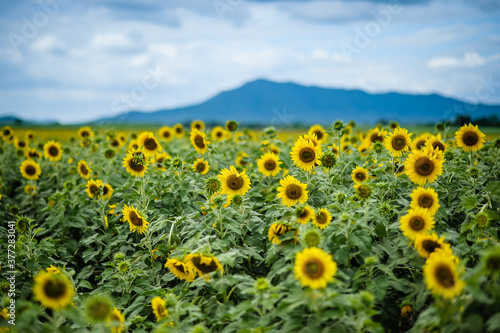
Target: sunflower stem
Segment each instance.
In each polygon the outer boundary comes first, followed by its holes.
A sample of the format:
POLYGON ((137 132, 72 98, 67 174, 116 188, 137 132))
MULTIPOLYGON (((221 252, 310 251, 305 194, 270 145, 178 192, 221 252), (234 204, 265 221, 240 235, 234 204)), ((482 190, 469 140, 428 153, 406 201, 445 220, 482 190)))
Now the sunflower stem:
POLYGON ((170 250, 171 244, 171 239, 174 227, 177 221, 177 219, 174 219, 172 223, 168 237, 168 246, 170 250))

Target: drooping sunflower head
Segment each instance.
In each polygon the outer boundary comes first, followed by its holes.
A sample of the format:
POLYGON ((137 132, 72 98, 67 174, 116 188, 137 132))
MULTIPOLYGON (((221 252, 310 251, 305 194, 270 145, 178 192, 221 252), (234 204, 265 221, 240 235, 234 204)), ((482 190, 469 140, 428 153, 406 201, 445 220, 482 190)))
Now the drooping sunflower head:
POLYGON ((324 229, 329 225, 332 219, 332 215, 331 214, 326 208, 321 209, 315 213, 313 220, 313 225, 323 230, 324 229))
POLYGON ((98 323, 107 321, 113 310, 113 305, 111 299, 106 295, 95 295, 88 298, 85 302, 85 313, 87 318, 93 323, 98 323))
POLYGON ((94 133, 90 127, 86 126, 85 127, 81 127, 78 132, 79 137, 82 139, 89 138, 93 138, 95 134, 94 133))
POLYGON ((433 234, 425 234, 417 235, 415 239, 415 243, 414 245, 418 252, 420 256, 424 258, 428 258, 430 254, 438 250, 446 251, 448 253, 452 253, 451 250, 450 245, 444 242, 444 237, 439 238, 436 234, 432 233, 433 234))
POLYGON ((306 140, 300 136, 299 139, 295 143, 290 154, 291 157, 295 165, 304 170, 311 172, 314 167, 321 164, 320 158, 322 154, 320 145, 316 146, 311 140, 306 140))
POLYGON ((300 183, 296 178, 288 174, 286 177, 280 180, 280 185, 277 189, 279 193, 278 192, 277 198, 281 198, 283 205, 289 206, 293 206, 298 203, 305 204, 308 198, 307 184, 300 183))
POLYGON ((159 138, 164 141, 169 142, 173 139, 174 135, 174 131, 169 127, 167 126, 163 126, 165 127, 160 128, 159 133, 159 138))
POLYGON ((337 265, 331 255, 316 247, 311 247, 305 249, 297 254, 295 259, 294 274, 296 278, 300 281, 302 285, 306 287, 308 286, 313 289, 324 288, 326 287, 328 283, 332 281, 337 271, 337 265))
POLYGON ((201 131, 205 129, 205 125, 203 121, 201 120, 195 120, 191 122, 190 126, 192 130, 197 129, 195 130, 201 131))
POLYGON ((308 134, 311 135, 315 134, 317 138, 320 142, 326 142, 328 138, 328 134, 324 129, 322 126, 317 124, 310 127, 308 134))
POLYGON ((400 127, 400 125, 396 122, 392 121, 394 122, 390 122, 389 126, 390 130, 394 131, 400 127))
POLYGON ((397 129, 387 135, 384 140, 384 144, 386 148, 394 157, 398 157, 403 156, 405 152, 409 150, 411 142, 411 137, 412 133, 408 133, 406 129, 398 127, 397 129))
POLYGON ((486 136, 478 129, 478 125, 474 126, 469 123, 469 125, 465 125, 459 128, 455 134, 455 139, 458 147, 462 148, 462 150, 467 152, 470 151, 476 151, 482 148, 485 142, 484 137, 486 136))
POLYGON ((250 190, 250 180, 244 171, 238 172, 235 167, 231 165, 229 169, 223 169, 218 177, 222 185, 221 194, 226 194, 230 197, 236 195, 236 194, 243 195, 250 190))
POLYGON ((197 276, 204 277, 208 282, 209 278, 209 273, 219 270, 223 273, 224 269, 215 256, 209 256, 201 254, 190 254, 186 256, 186 261, 188 268, 192 270, 197 276))
POLYGON ((166 308, 166 301, 162 298, 158 296, 156 296, 151 300, 151 304, 153 312, 154 313, 157 320, 158 321, 159 321, 163 318, 167 318, 169 317, 169 313, 167 309, 166 308))
POLYGON ((154 135, 153 132, 144 132, 139 135, 138 140, 139 145, 143 147, 143 152, 146 157, 152 157, 163 149, 154 135))
POLYGON ((105 200, 109 200, 111 197, 114 191, 114 190, 111 185, 107 184, 104 184, 102 188, 102 199, 105 200))
POLYGON ((36 194, 36 186, 32 185, 29 185, 29 184, 24 187, 24 192, 29 195, 33 195, 36 194))
POLYGON ((125 205, 122 211, 123 220, 129 222, 130 231, 139 233, 141 235, 147 231, 149 222, 132 206, 125 205))
POLYGON ((465 286, 465 284, 460 278, 456 261, 448 253, 437 251, 431 254, 430 254, 423 267, 423 273, 427 289, 431 290, 432 293, 437 296, 441 296, 448 299, 451 299, 461 294, 465 286))
POLYGON ((268 233, 268 237, 269 241, 278 245, 282 243, 282 240, 279 238, 292 230, 294 233, 294 239, 293 237, 292 243, 296 243, 297 239, 295 238, 298 234, 298 229, 293 228, 289 225, 282 222, 277 222, 273 224, 269 227, 268 233))
POLYGON ((377 127, 375 128, 370 130, 368 133, 367 137, 372 144, 378 142, 384 142, 384 137, 387 133, 388 132, 377 127))
POLYGON ((148 161, 145 155, 142 150, 133 150, 128 152, 122 163, 122 164, 126 169, 126 171, 132 175, 137 176, 143 177, 147 171, 148 167, 148 161))
POLYGON ((101 192, 104 185, 101 180, 97 179, 95 180, 91 179, 87 181, 86 190, 87 193, 91 199, 98 195, 101 192))
POLYGON ((174 134, 177 138, 181 138, 183 137, 185 132, 183 126, 183 125, 178 123, 173 126, 173 130, 174 134))
POLYGON ((36 300, 40 302, 43 307, 58 310, 64 308, 70 304, 74 295, 74 291, 68 279, 62 274, 53 274, 45 271, 41 271, 34 279, 33 293, 36 300))
POLYGON ((77 169, 81 177, 87 180, 90 178, 92 170, 91 171, 86 161, 82 160, 78 162, 77 169))
POLYGON ((359 184, 360 184, 365 181, 369 179, 368 178, 369 171, 363 167, 357 166, 352 172, 351 177, 354 183, 359 184))
POLYGON ((434 215, 440 206, 438 200, 438 195, 434 189, 430 188, 418 187, 410 195, 412 200, 410 206, 410 207, 414 209, 419 207, 428 210, 431 215, 434 215))
POLYGON ((20 171, 23 177, 29 180, 37 180, 41 174, 42 172, 40 165, 35 161, 31 159, 26 159, 28 160, 23 161, 20 167, 20 171))
POLYGON ((61 144, 52 140, 47 142, 44 146, 44 156, 52 162, 55 162, 61 160, 63 152, 61 148, 61 144))
POLYGON ((195 277, 194 271, 189 268, 186 262, 183 261, 178 259, 173 258, 169 258, 166 263, 165 267, 169 268, 172 273, 178 278, 182 280, 185 280, 189 282, 193 281, 195 277))
POLYGON ((321 139, 320 141, 315 133, 308 133, 298 137, 301 138, 305 140, 311 141, 314 145, 315 146, 320 146, 321 144, 321 139))
POLYGON ((426 234, 434 228, 435 221, 434 219, 427 209, 421 208, 419 207, 415 209, 410 209, 406 215, 400 218, 400 228, 404 235, 410 239, 414 241, 417 236, 426 234))
POLYGON ((314 209, 306 205, 307 206, 300 206, 296 208, 295 213, 296 218, 297 216, 297 221, 302 224, 306 224, 313 217, 314 213, 314 209))
POLYGON ((193 129, 191 132, 190 136, 190 140, 192 144, 196 151, 201 154, 205 154, 208 150, 208 146, 209 142, 205 139, 205 133, 197 129, 193 129))
POLYGON ((263 155, 260 158, 257 163, 259 172, 260 172, 265 176, 275 176, 279 173, 281 169, 280 165, 282 162, 280 161, 278 156, 272 153, 267 153, 263 155))
POLYGON ((209 170, 209 163, 202 158, 197 158, 194 162, 191 168, 195 172, 197 172, 203 175, 205 175, 209 170))
POLYGON ((412 314, 413 310, 413 308, 411 304, 406 304, 401 307, 401 312, 400 310, 401 316, 402 318, 406 318, 410 316, 412 314))
POLYGON ((431 183, 435 181, 439 175, 441 175, 443 171, 443 164, 444 160, 443 155, 439 150, 432 150, 428 147, 425 147, 421 150, 412 152, 405 161, 405 171, 411 181, 419 185, 423 185, 428 182, 431 183))

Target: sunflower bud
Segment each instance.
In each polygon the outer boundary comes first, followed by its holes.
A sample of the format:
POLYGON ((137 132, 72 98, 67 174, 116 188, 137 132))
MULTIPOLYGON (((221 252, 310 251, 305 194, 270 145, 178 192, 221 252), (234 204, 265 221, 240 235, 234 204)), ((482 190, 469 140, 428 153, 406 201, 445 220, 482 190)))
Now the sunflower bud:
POLYGON ((104 152, 104 156, 108 159, 112 159, 115 155, 116 154, 114 149, 108 148, 110 149, 108 149, 104 152))
POLYGON ((328 169, 332 168, 336 163, 336 159, 334 154, 333 156, 333 154, 328 152, 329 153, 325 153, 321 158, 321 162, 322 166, 328 169))
POLYGON ((453 151, 449 150, 447 150, 446 152, 445 150, 444 156, 447 162, 448 161, 452 161, 455 157, 455 153, 453 151))
POLYGON ((239 195, 234 195, 232 199, 232 204, 233 202, 236 206, 240 206, 243 202, 243 197, 239 195))
POLYGON ((73 188, 73 184, 74 185, 72 181, 65 181, 63 187, 64 185, 64 188, 68 191, 69 191, 73 188))
POLYGON ((469 176, 474 179, 480 178, 479 177, 479 169, 477 167, 473 167, 468 170, 469 176))
POLYGON ((401 317, 405 318, 409 317, 412 313, 413 312, 413 308, 411 304, 406 304, 401 307, 401 317))
POLYGON ((226 122, 226 126, 225 126, 228 131, 232 132, 236 131, 238 127, 238 123, 234 122, 236 121, 231 120, 226 122))
POLYGON ((274 127, 268 127, 264 129, 264 132, 268 135, 276 134, 275 133, 276 131, 274 127))
POLYGON ((214 204, 218 206, 221 206, 224 202, 224 198, 220 195, 216 195, 213 199, 214 204))
POLYGON ((362 303, 366 308, 370 308, 373 306, 375 298, 373 294, 367 291, 361 291, 359 294, 362 303))
POLYGON ((366 258, 364 262, 365 264, 365 266, 371 266, 375 265, 378 261, 377 257, 373 256, 370 256, 366 258))
POLYGON ((489 226, 489 217, 487 213, 482 212, 478 214, 477 214, 475 218, 476 225, 481 228, 485 228, 489 226))
POLYGON ((173 168, 178 169, 181 167, 183 162, 181 158, 175 157, 177 158, 173 158, 171 162, 173 168))
POLYGON ((124 274, 128 272, 130 268, 130 263, 126 260, 119 262, 116 268, 120 273, 124 274))
POLYGON ((376 153, 379 154, 383 151, 384 147, 383 143, 378 141, 373 144, 373 148, 376 153))
POLYGON ((343 203, 345 199, 345 193, 341 192, 337 193, 337 200, 339 203, 343 203))
POLYGON ((444 127, 443 123, 437 123, 436 126, 436 130, 440 132, 444 131, 444 127))
POLYGON ((266 278, 262 277, 260 278, 259 278, 255 281, 254 288, 258 291, 263 291, 269 288, 269 283, 266 278))
POLYGON ((333 127, 335 130, 340 131, 345 127, 343 123, 341 123, 343 122, 338 120, 334 123, 333 127))
POLYGON ((318 247, 321 241, 322 237, 320 232, 316 228, 312 228, 307 231, 306 232, 303 237, 303 244, 307 247, 318 247))
POLYGON ((108 296, 101 295, 97 296, 93 296, 87 299, 85 303, 85 313, 87 317, 90 321, 94 323, 103 322, 107 320, 112 311, 113 307, 112 303, 108 296))
POLYGON ((210 178, 205 181, 205 189, 209 195, 211 195, 218 192, 221 188, 222 186, 221 182, 218 178, 214 177, 210 178))

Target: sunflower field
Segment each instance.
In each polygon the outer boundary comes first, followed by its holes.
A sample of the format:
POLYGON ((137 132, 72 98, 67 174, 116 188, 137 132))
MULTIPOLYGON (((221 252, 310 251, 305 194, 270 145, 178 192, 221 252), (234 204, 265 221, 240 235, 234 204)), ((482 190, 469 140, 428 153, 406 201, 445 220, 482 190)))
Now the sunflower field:
POLYGON ((394 123, 362 131, 353 123, 336 122, 329 126, 316 125, 289 140, 280 140, 274 127, 256 133, 233 121, 207 130, 203 121, 193 121, 189 129, 180 124, 141 132, 82 127, 68 139, 56 135, 41 140, 36 131, 4 127, 0 136, 0 201, 1 233, 0 332, 407 332, 500 332, 500 164, 500 139, 488 137, 476 126, 451 127, 439 124, 432 131, 416 135, 394 123))

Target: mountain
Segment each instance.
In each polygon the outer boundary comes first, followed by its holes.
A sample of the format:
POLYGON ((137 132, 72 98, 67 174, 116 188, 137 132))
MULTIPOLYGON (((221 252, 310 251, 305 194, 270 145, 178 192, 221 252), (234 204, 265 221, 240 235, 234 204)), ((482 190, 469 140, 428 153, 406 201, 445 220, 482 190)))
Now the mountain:
POLYGON ((404 123, 424 123, 451 120, 460 114, 469 114, 474 119, 500 114, 500 105, 473 105, 435 94, 425 95, 413 95, 397 93, 372 94, 359 90, 334 89, 300 85, 293 83, 278 83, 260 79, 246 84, 233 90, 223 92, 200 104, 181 108, 160 110, 155 112, 130 112, 111 118, 102 119, 96 122, 101 124, 106 122, 170 124, 200 119, 206 122, 222 122, 232 119, 248 124, 286 126, 295 123, 329 123, 337 119, 371 123, 384 119, 398 121, 404 123))

